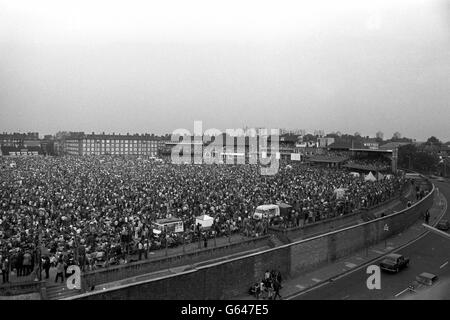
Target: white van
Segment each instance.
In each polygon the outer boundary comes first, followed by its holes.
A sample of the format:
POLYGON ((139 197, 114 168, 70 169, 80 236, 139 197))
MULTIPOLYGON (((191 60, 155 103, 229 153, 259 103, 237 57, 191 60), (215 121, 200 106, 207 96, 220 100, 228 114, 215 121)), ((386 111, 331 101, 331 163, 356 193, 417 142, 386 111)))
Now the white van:
POLYGON ((270 204, 272 205, 261 205, 257 207, 253 216, 254 219, 271 218, 278 216, 280 216, 280 209, 278 205, 270 204))

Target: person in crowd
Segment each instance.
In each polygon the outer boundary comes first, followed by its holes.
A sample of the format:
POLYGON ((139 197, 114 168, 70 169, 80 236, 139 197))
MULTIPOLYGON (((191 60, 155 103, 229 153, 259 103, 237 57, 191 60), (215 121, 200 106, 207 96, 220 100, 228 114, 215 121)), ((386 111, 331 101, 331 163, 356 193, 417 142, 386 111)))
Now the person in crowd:
POLYGON ((23 261, 24 257, 23 252, 21 248, 18 248, 19 251, 18 252, 16 258, 16 262, 17 276, 20 277, 24 276, 24 270, 23 261))
POLYGON ((425 215, 425 223, 428 224, 429 224, 430 216, 429 208, 428 210, 427 208, 425 215))
POLYGON ((143 253, 144 255, 144 244, 143 246, 142 241, 139 241, 138 245, 138 249, 139 255, 138 260, 141 260, 142 258, 143 253))
POLYGON ((277 298, 278 297, 281 301, 282 297, 280 293, 281 287, 281 283, 276 279, 274 279, 273 283, 273 287, 274 291, 273 300, 276 300, 277 298))
POLYGON ((58 261, 56 268, 56 272, 55 283, 57 283, 59 278, 61 278, 61 283, 63 283, 64 279, 64 272, 65 272, 63 259, 61 257, 58 261))
POLYGON ((46 255, 43 259, 42 267, 45 272, 45 279, 49 279, 49 273, 51 265, 50 258, 47 256, 46 255))
POLYGON ((11 267, 9 258, 6 256, 4 257, 0 257, 0 265, 2 273, 2 284, 9 283, 9 279, 10 267, 11 267))
POLYGON ((24 276, 28 276, 32 271, 32 266, 33 268, 32 261, 32 256, 29 251, 26 251, 23 256, 23 260, 22 264, 23 266, 24 276))

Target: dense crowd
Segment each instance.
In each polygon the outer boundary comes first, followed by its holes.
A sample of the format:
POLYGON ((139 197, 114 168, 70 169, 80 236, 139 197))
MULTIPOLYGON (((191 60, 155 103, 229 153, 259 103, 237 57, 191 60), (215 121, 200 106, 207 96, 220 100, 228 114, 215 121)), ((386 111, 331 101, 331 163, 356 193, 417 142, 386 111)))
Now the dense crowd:
POLYGON ((310 223, 344 214, 385 201, 397 193, 402 183, 400 176, 371 183, 351 176, 346 169, 312 168, 299 164, 283 165, 275 176, 262 176, 258 165, 178 165, 166 163, 156 163, 147 159, 103 156, 99 157, 50 157, 0 158, 0 246, 2 257, 9 257, 8 263, 20 267, 24 275, 30 273, 28 265, 39 259, 36 248, 39 244, 48 249, 51 260, 47 263, 58 266, 61 259, 77 261, 83 265, 90 265, 99 259, 114 264, 125 261, 125 253, 136 250, 140 252, 197 241, 202 237, 215 237, 237 233, 253 236, 264 234, 268 229, 268 221, 251 219, 256 207, 263 204, 286 203, 292 205, 292 213, 277 222, 287 226, 294 226, 310 223), (157 219, 179 217, 184 223, 185 232, 154 234, 152 223, 157 219), (202 233, 197 228, 194 218, 204 214, 214 217, 214 223, 211 229, 202 233), (338 188, 345 188, 345 195, 339 199, 334 191, 338 188))

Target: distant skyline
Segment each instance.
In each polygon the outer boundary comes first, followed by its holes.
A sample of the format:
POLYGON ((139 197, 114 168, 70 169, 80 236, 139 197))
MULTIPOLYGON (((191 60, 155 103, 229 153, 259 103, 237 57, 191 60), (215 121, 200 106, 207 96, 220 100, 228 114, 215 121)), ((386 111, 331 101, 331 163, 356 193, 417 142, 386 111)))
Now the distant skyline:
POLYGON ((397 130, 402 136, 424 141, 432 135, 445 142, 450 140, 450 2, 446 0, 384 0, 374 1, 342 0, 294 1, 288 0, 237 1, 192 0, 144 1, 0 0, 0 132, 38 132, 42 135, 68 131, 166 134, 178 128, 193 130, 194 120, 202 120, 204 128, 228 128, 259 127, 316 130, 373 136, 380 130, 388 140, 397 130))

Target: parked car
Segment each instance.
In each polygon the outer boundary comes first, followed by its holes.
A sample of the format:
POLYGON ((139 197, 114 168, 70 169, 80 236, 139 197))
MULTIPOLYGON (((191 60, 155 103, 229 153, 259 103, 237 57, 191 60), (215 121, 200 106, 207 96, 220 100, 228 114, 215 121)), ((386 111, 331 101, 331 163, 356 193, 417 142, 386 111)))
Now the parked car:
POLYGON ((422 284, 429 286, 433 285, 438 279, 438 277, 434 274, 424 272, 417 276, 416 277, 416 281, 422 284))
POLYGON ((408 267, 410 261, 409 258, 407 258, 400 254, 388 254, 382 261, 380 264, 380 269, 384 271, 397 273, 404 268, 408 267))
POLYGON ((439 177, 436 179, 440 182, 445 182, 445 179, 443 177, 439 177))
POLYGON ((444 231, 446 231, 450 229, 450 222, 446 219, 441 219, 439 223, 437 225, 437 229, 444 231))

